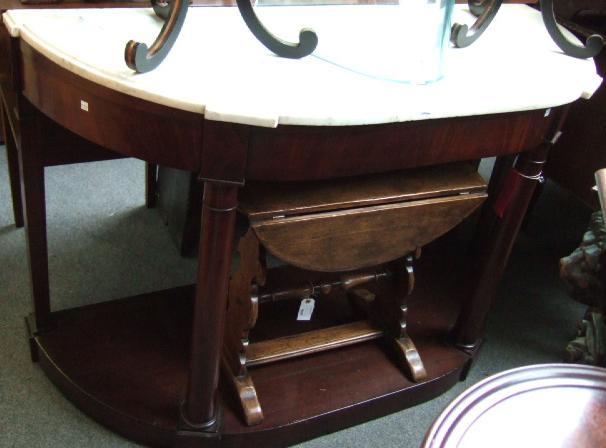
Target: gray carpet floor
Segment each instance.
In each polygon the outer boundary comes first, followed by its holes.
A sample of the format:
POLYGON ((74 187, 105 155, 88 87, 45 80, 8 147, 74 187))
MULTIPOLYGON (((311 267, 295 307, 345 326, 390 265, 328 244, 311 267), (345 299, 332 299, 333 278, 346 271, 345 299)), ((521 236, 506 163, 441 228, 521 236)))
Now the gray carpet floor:
MULTIPOLYGON (((46 168, 49 260, 52 306, 55 310, 191 283, 195 277, 195 261, 181 258, 157 212, 144 207, 144 164, 135 159, 46 168)), ((305 448, 336 447, 418 447, 431 423, 445 406, 461 391, 493 373, 528 364, 560 362, 565 344, 574 334, 576 322, 583 313, 583 307, 570 299, 558 277, 558 260, 576 247, 588 221, 588 212, 569 195, 549 184, 516 245, 488 323, 486 343, 468 378, 440 397, 419 406, 301 444, 305 448)), ((30 361, 23 320, 31 305, 24 231, 15 227, 13 221, 4 147, 0 147, 0 447, 126 447, 138 445, 114 434, 87 417, 61 395, 37 366, 30 361)))

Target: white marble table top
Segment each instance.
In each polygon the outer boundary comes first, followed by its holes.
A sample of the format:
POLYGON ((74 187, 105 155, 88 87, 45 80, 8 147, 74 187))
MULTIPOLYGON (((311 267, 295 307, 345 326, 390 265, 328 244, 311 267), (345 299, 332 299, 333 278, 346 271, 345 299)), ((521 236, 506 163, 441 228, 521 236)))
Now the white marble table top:
MULTIPOLYGON (((204 115, 206 119, 271 127, 280 125, 359 125, 487 114, 549 108, 591 96, 601 83, 592 60, 579 60, 564 55, 550 39, 538 12, 524 5, 505 4, 483 37, 466 49, 447 48, 445 75, 442 80, 424 85, 391 81, 351 71, 312 55, 298 61, 275 57, 251 35, 235 7, 190 8, 184 27, 172 51, 157 69, 145 74, 135 74, 123 63, 124 45, 131 39, 152 44, 162 24, 151 9, 13 10, 3 14, 3 21, 12 36, 19 37, 59 65, 87 79, 132 96, 204 115)), ((285 39, 296 40, 300 27, 310 26, 316 30, 320 43, 315 54, 322 51, 322 41, 338 37, 340 19, 353 8, 370 18, 360 32, 367 36, 380 35, 384 24, 381 15, 388 17, 396 6, 306 6, 258 8, 260 16, 271 31, 285 39)), ((463 5, 456 5, 453 20, 472 25, 474 18, 463 5)), ((355 48, 343 49, 356 57, 355 48)), ((391 56, 381 49, 377 45, 376 52, 391 56)), ((406 49, 402 47, 402 58, 407 57, 406 49)))

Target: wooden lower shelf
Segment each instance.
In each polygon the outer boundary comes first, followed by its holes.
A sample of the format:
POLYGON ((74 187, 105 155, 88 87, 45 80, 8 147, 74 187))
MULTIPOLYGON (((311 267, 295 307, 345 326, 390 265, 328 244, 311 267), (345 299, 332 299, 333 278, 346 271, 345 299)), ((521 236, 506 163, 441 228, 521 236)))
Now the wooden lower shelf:
MULTIPOLYGON (((391 357, 391 352, 379 339, 338 349, 252 368, 251 374, 263 406, 265 419, 259 426, 246 426, 229 388, 222 387, 221 396, 223 412, 220 446, 231 447, 258 444, 264 447, 287 445, 360 423, 422 402, 441 394, 457 382, 471 357, 448 344, 448 334, 458 314, 457 274, 454 267, 465 265, 458 260, 436 257, 443 262, 440 267, 430 258, 420 262, 418 287, 410 301, 409 331, 425 363, 429 378, 420 384, 410 382, 391 357), (434 275, 440 275, 440 281, 431 281, 434 275)), ((43 370, 70 400, 96 420, 126 437, 154 446, 173 446, 178 422, 178 409, 187 385, 189 342, 193 285, 54 313, 54 330, 33 336, 33 346, 43 370)), ((201 438, 189 446, 211 446, 201 438)))

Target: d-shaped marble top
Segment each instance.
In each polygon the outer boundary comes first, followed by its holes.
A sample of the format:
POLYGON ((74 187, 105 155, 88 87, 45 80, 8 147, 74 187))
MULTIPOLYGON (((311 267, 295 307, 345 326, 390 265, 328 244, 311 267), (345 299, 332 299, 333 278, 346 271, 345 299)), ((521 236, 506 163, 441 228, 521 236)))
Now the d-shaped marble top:
MULTIPOLYGON (((524 5, 502 5, 493 23, 476 43, 465 49, 447 48, 445 55, 445 75, 440 81, 422 85, 381 78, 381 56, 387 65, 392 57, 414 64, 415 52, 406 47, 418 43, 386 38, 386 31, 394 22, 398 6, 339 6, 257 7, 260 17, 272 33, 295 42, 301 27, 312 27, 318 34, 319 44, 314 55, 298 60, 283 59, 272 54, 253 37, 234 7, 190 8, 184 27, 172 50, 162 64, 152 72, 137 75, 125 65, 123 54, 126 42, 131 39, 152 44, 162 25, 151 9, 15 10, 3 14, 3 21, 12 36, 19 37, 57 64, 87 79, 123 93, 172 107, 202 114, 207 119, 269 127, 284 125, 361 125, 509 112, 553 107, 591 96, 601 83, 592 60, 579 60, 564 55, 550 38, 537 11, 524 5), (323 55, 334 49, 335 41, 344 59, 354 63, 355 71, 326 60, 323 55), (354 26, 346 17, 361 17, 354 26)), ((457 5, 453 17, 454 21, 471 25, 475 19, 463 5, 457 5)))

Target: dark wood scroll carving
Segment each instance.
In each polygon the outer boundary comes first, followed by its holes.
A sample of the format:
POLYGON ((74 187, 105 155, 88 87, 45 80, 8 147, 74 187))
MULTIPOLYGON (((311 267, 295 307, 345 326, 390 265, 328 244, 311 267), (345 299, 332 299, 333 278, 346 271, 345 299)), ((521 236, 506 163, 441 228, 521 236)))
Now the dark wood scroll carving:
POLYGON ((556 19, 552 0, 540 0, 542 18, 546 28, 553 40, 564 53, 575 58, 590 58, 595 56, 600 52, 604 45, 604 40, 602 36, 595 34, 588 37, 584 46, 572 43, 562 32, 559 28, 556 19))
POLYGON ((470 28, 466 25, 456 23, 452 25, 451 32, 451 41, 456 47, 461 48, 467 47, 477 40, 484 32, 493 20, 501 6, 503 0, 468 0, 468 4, 471 12, 478 18, 474 24, 470 28))
POLYGON ((261 248, 251 228, 240 240, 238 248, 240 256, 240 263, 239 268, 232 276, 229 287, 226 326, 222 360, 222 367, 241 403, 247 425, 254 425, 260 423, 264 418, 261 406, 259 402, 254 384, 247 370, 247 351, 249 344, 249 332, 255 326, 258 315, 258 286, 265 284, 266 269, 261 260, 261 248))
POLYGON ((420 256, 420 248, 417 248, 414 254, 410 254, 389 264, 388 268, 392 275, 391 277, 395 294, 378 295, 377 299, 384 322, 383 326, 386 328, 386 333, 394 348, 395 352, 399 359, 401 367, 407 371, 411 380, 418 382, 423 380, 427 377, 427 373, 418 351, 407 330, 408 312, 408 297, 414 289, 415 282, 414 265, 414 259, 420 256))
POLYGON ((277 55, 285 58, 298 59, 306 56, 312 53, 315 49, 318 42, 318 38, 314 31, 306 28, 301 30, 299 36, 299 43, 293 43, 285 41, 271 34, 263 25, 256 14, 251 4, 250 0, 237 0, 237 5, 241 15, 247 26, 252 33, 264 46, 277 55))
POLYGON ((125 50, 125 58, 127 66, 139 73, 143 73, 148 72, 156 68, 164 59, 174 44, 180 32, 186 17, 189 4, 188 0, 174 0, 169 3, 156 0, 152 0, 153 7, 156 14, 165 21, 165 22, 158 36, 149 49, 146 44, 132 40, 127 43, 125 50))

